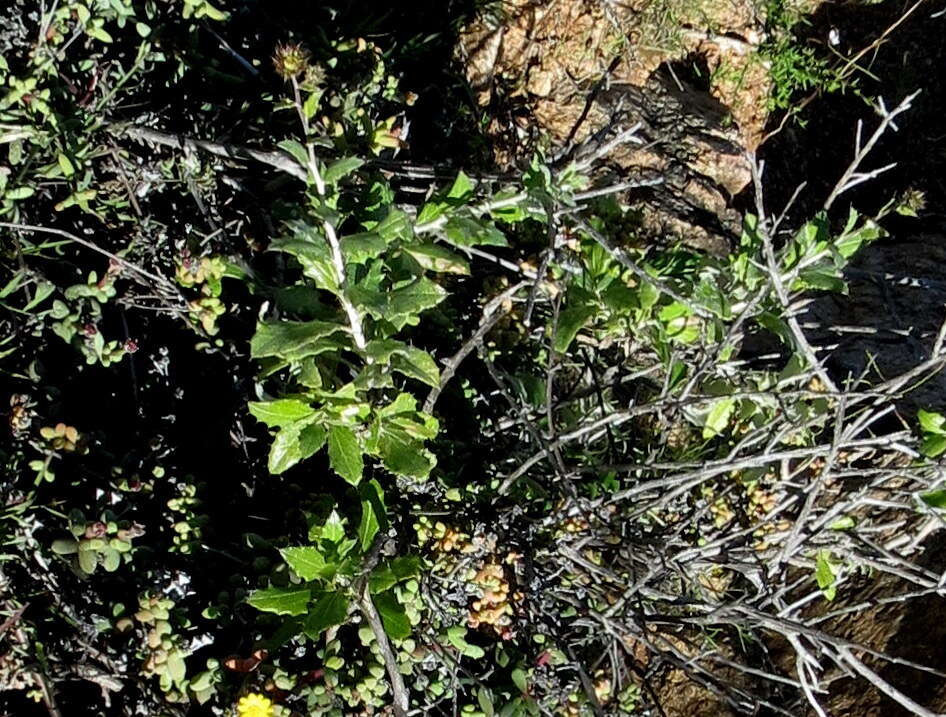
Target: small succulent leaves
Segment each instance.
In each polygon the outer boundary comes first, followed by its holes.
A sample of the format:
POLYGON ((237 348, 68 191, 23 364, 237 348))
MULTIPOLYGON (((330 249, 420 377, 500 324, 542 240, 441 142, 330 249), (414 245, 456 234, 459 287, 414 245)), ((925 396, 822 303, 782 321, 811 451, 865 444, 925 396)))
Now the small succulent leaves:
POLYGON ((485 656, 485 651, 481 648, 466 641, 467 628, 461 625, 449 627, 446 633, 447 638, 450 643, 465 656, 474 659, 480 659, 485 656))

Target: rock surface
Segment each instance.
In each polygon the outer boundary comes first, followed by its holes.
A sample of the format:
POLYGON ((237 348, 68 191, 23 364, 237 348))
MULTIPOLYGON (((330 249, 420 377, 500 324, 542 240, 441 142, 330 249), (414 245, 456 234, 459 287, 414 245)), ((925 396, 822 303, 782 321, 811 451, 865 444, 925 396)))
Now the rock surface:
MULTIPOLYGON (((540 3, 527 0, 511 0, 500 17, 484 17, 462 36, 460 52, 468 69, 467 74, 481 104, 516 101, 525 116, 558 146, 582 141, 609 126, 627 127, 641 121, 645 147, 628 146, 609 158, 621 178, 663 176, 664 187, 638 196, 645 229, 652 237, 681 239, 689 245, 716 252, 726 251, 739 228, 739 217, 729 209, 732 198, 750 182, 746 153, 759 145, 767 118, 766 100, 769 90, 767 68, 755 51, 761 40, 762 21, 750 0, 670 0, 660 4, 641 0, 624 4, 577 0, 554 0, 540 3)), ((515 142, 503 137, 504 127, 493 126, 500 162, 511 163, 531 148, 524 128, 515 142)))

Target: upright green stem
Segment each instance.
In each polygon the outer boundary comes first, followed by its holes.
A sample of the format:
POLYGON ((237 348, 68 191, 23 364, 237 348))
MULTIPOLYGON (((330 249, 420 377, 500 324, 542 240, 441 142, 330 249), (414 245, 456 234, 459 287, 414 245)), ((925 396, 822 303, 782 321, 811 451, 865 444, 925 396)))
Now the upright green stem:
MULTIPOLYGON (((366 346, 362 318, 357 309, 347 296, 347 279, 344 258, 335 226, 326 219, 323 223, 323 229, 332 255, 332 259, 337 275, 339 287, 338 298, 347 316, 355 345, 360 350, 364 350, 366 346)), ((327 192, 325 184, 318 166, 313 145, 310 138, 310 126, 303 107, 300 90, 297 80, 294 76, 291 80, 294 94, 294 103, 303 128, 308 161, 308 170, 317 194, 325 201, 327 192)))

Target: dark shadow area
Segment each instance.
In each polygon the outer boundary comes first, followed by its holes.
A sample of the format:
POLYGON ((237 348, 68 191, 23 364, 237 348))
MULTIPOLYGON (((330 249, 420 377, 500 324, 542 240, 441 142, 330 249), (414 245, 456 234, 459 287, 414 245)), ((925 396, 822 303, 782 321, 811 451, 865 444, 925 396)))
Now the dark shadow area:
MULTIPOLYGON (((244 595, 230 584, 233 573, 266 572, 275 553, 265 540, 298 533, 318 491, 344 494, 344 486, 327 484, 325 461, 314 460, 301 469, 321 478, 304 496, 289 489, 307 482, 269 475, 265 464, 270 442, 266 428, 247 416, 245 402, 257 369, 244 350, 256 321, 257 298, 243 296, 241 302, 254 307, 244 315, 225 317, 226 335, 245 337, 240 350, 194 350, 200 339, 183 322, 128 312, 126 328, 117 312, 108 310, 102 324, 106 336, 141 338, 139 352, 110 368, 89 367, 66 379, 77 358, 75 348, 59 342, 35 356, 39 373, 57 390, 48 411, 64 422, 79 426, 93 448, 89 456, 65 458, 59 466, 63 478, 78 475, 81 481, 40 486, 40 500, 53 495, 61 504, 85 509, 88 520, 98 520, 98 491, 122 493, 124 513, 118 519, 141 522, 147 537, 133 562, 114 574, 96 573, 95 586, 104 585, 111 604, 99 604, 91 582, 63 561, 54 565, 58 594, 35 577, 36 565, 10 565, 7 570, 28 593, 16 597, 29 604, 23 618, 38 626, 34 638, 51 656, 52 669, 77 663, 101 667, 76 638, 94 633, 90 615, 107 615, 116 602, 134 611, 138 594, 187 570, 194 560, 172 551, 174 530, 154 507, 177 497, 180 480, 197 486, 197 515, 205 524, 203 569, 189 576, 190 590, 209 596, 226 615, 215 622, 192 613, 181 633, 186 640, 212 629, 214 649, 196 653, 190 663, 199 666, 210 655, 247 652, 253 640, 242 618, 244 595), (74 624, 60 613, 58 603, 89 606, 74 624), (259 535, 258 563, 246 564, 247 534, 259 535), (119 489, 115 466, 141 489, 119 489), (161 478, 151 475, 160 466, 161 478)), ((392 107, 391 115, 404 110, 412 132, 400 159, 473 165, 489 155, 466 84, 452 57, 459 30, 482 2, 478 0, 429 0, 400 4, 360 0, 308 3, 294 1, 235 0, 216 3, 232 14, 226 22, 206 22, 190 36, 170 25, 155 29, 154 42, 169 55, 185 59, 190 70, 174 81, 174 62, 147 73, 109 120, 151 124, 166 131, 192 135, 195 127, 212 127, 221 134, 203 139, 270 148, 273 138, 298 136, 298 120, 290 113, 273 114, 271 97, 287 91, 268 60, 279 43, 299 42, 320 62, 330 58, 330 40, 364 38, 379 45, 389 72, 403 78, 402 87, 418 96, 413 105, 392 107), (237 58, 263 60, 252 72, 237 58)), ((156 690, 156 679, 149 678, 111 695, 111 708, 101 712, 101 690, 91 681, 59 681, 57 700, 66 715, 123 714, 148 700, 139 687, 156 690)), ((169 233, 179 237, 186 223, 210 231, 208 220, 187 198, 170 193, 141 199, 155 215, 175 218, 169 233)), ((257 216, 259 236, 266 237, 264 187, 272 177, 252 166, 243 175, 250 191, 237 198, 257 216)), ((46 708, 0 694, 0 714, 46 714, 46 708)), ((56 518, 37 534, 50 543, 63 535, 65 521, 56 518)), ((57 218, 68 231, 83 225, 68 212, 57 218)), ((10 390, 31 390, 26 381, 12 383, 10 390)), ((114 643, 126 650, 129 637, 117 635, 114 643)), ((210 714, 209 709, 195 706, 187 714, 210 714)), ((6 455, 7 433, 0 440, 0 455, 6 455)), ((130 664, 127 675, 136 677, 140 665, 130 664)), ((103 262, 94 257, 90 265, 101 272, 103 262)), ((115 244, 128 238, 116 229, 115 244)), ((159 152, 136 147, 142 156, 159 152)), ((77 263, 90 261, 81 251, 77 263)))
MULTIPOLYGON (((807 188, 791 214, 797 220, 816 212, 853 157, 857 120, 863 120, 865 138, 877 127, 880 119, 864 99, 882 98, 888 108, 892 108, 913 91, 922 90, 913 107, 897 121, 898 131, 885 134, 862 168, 869 171, 895 161, 898 165, 877 181, 866 183, 847 194, 847 201, 863 213, 874 214, 892 198, 912 189, 925 193, 927 205, 923 216, 941 223, 946 195, 946 127, 943 110, 946 105, 946 76, 942 71, 946 50, 946 15, 932 16, 945 8, 941 2, 928 2, 918 8, 879 44, 860 59, 854 87, 835 93, 821 94, 803 109, 800 122, 789 120, 783 130, 764 144, 759 153, 766 165, 767 204, 773 212, 784 206, 799 183, 807 182, 807 188)), ((845 55, 853 55, 877 41, 914 4, 912 0, 889 0, 878 4, 826 2, 799 30, 801 43, 818 48, 822 56, 836 59, 827 41, 833 28, 839 33, 838 51, 845 55)), ((782 118, 775 117, 767 131, 775 130, 782 118)))
MULTIPOLYGON (((277 45, 288 42, 300 43, 317 63, 331 60, 330 41, 363 39, 377 44, 383 53, 388 70, 402 78, 402 90, 416 94, 416 101, 406 110, 411 129, 406 156, 425 161, 451 161, 463 155, 473 160, 487 150, 479 135, 476 110, 462 73, 458 72, 453 54, 461 27, 485 4, 484 0, 425 0, 406 4, 344 1, 303 3, 293 1, 233 0, 223 6, 232 14, 226 22, 204 23, 200 32, 189 36, 169 28, 166 35, 169 51, 186 58, 191 69, 181 80, 165 88, 160 81, 142 89, 151 107, 164 107, 160 122, 166 130, 186 132, 199 115, 205 123, 208 112, 218 114, 224 136, 216 139, 248 144, 279 134, 274 128, 284 124, 287 135, 297 133, 296 118, 290 113, 273 114, 269 96, 286 93, 285 84, 268 61, 277 45), (248 61, 256 58, 264 60, 258 67, 247 68, 248 61)), ((345 69, 329 68, 329 74, 345 69)))
MULTIPOLYGON (((854 84, 842 91, 817 95, 759 150, 765 165, 766 207, 771 214, 779 213, 802 182, 807 185, 790 211, 787 226, 798 226, 817 213, 854 156, 857 122, 863 121, 862 142, 866 142, 881 120, 868 102, 881 98, 890 110, 910 94, 921 89, 912 109, 898 117, 895 131, 887 131, 861 166, 865 173, 895 162, 894 168, 846 193, 833 209, 835 226, 846 220, 849 206, 870 217, 913 196, 917 217, 890 212, 880 222, 890 236, 863 249, 851 263, 849 295, 826 295, 813 305, 804 319, 820 326, 812 333, 820 346, 833 346, 827 364, 839 379, 863 375, 873 379, 890 377, 927 359, 944 315, 946 276, 942 259, 946 224, 946 127, 942 108, 946 106, 946 81, 941 70, 946 53, 946 15, 933 16, 944 8, 942 3, 923 3, 880 42, 880 38, 915 4, 912 0, 890 0, 878 4, 826 2, 799 30, 801 45, 818 48, 824 58, 834 57, 828 38, 833 29, 838 33, 837 51, 848 57, 878 42, 859 59, 854 84)), ((946 379, 936 376, 900 404, 909 413, 918 407, 942 405, 946 397, 946 379)), ((751 188, 738 197, 744 209, 748 209, 751 188)), ((776 131, 783 117, 773 117, 768 131, 776 131)))

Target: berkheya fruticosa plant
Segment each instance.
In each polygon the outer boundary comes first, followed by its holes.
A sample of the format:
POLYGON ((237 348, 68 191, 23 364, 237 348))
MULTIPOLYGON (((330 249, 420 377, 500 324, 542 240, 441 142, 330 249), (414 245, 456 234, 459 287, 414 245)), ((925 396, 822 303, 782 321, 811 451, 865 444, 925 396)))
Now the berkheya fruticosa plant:
MULTIPOLYGON (((583 183, 577 173, 567 170, 556 178, 537 161, 519 186, 484 195, 464 173, 415 212, 397 206, 389 183, 351 148, 363 144, 366 155, 397 143, 391 119, 369 122, 363 109, 323 89, 324 72, 310 64, 308 54, 296 45, 278 49, 274 62, 292 91, 284 106, 297 114, 303 141, 287 140, 278 145, 299 164, 293 174, 306 182, 305 208, 286 224, 285 235, 272 242, 270 249, 291 256, 301 270, 300 287, 310 292, 307 320, 294 320, 289 310, 260 322, 251 343, 251 355, 262 364, 261 378, 272 393, 248 406, 253 416, 275 431, 267 467, 276 475, 325 450, 332 470, 360 493, 362 509, 355 536, 349 535, 338 512, 309 530, 310 545, 284 549, 281 553, 299 581, 254 591, 248 601, 258 609, 301 619, 302 631, 312 639, 328 628, 345 622, 355 605, 373 628, 399 640, 410 635, 410 626, 393 590, 396 583, 418 573, 418 560, 407 556, 379 563, 375 542, 380 529, 386 528, 383 484, 392 480, 426 481, 437 461, 425 444, 438 434, 438 420, 420 410, 410 385, 439 387, 441 374, 431 354, 403 339, 404 329, 420 325, 422 313, 440 304, 448 294, 435 278, 442 274, 468 275, 471 268, 461 252, 478 245, 505 246, 507 240, 494 221, 547 220, 546 207, 570 202, 568 193, 583 183)), ((375 75, 373 80, 383 98, 393 85, 375 75)), ((370 46, 356 42, 348 52, 373 52, 370 46)))

